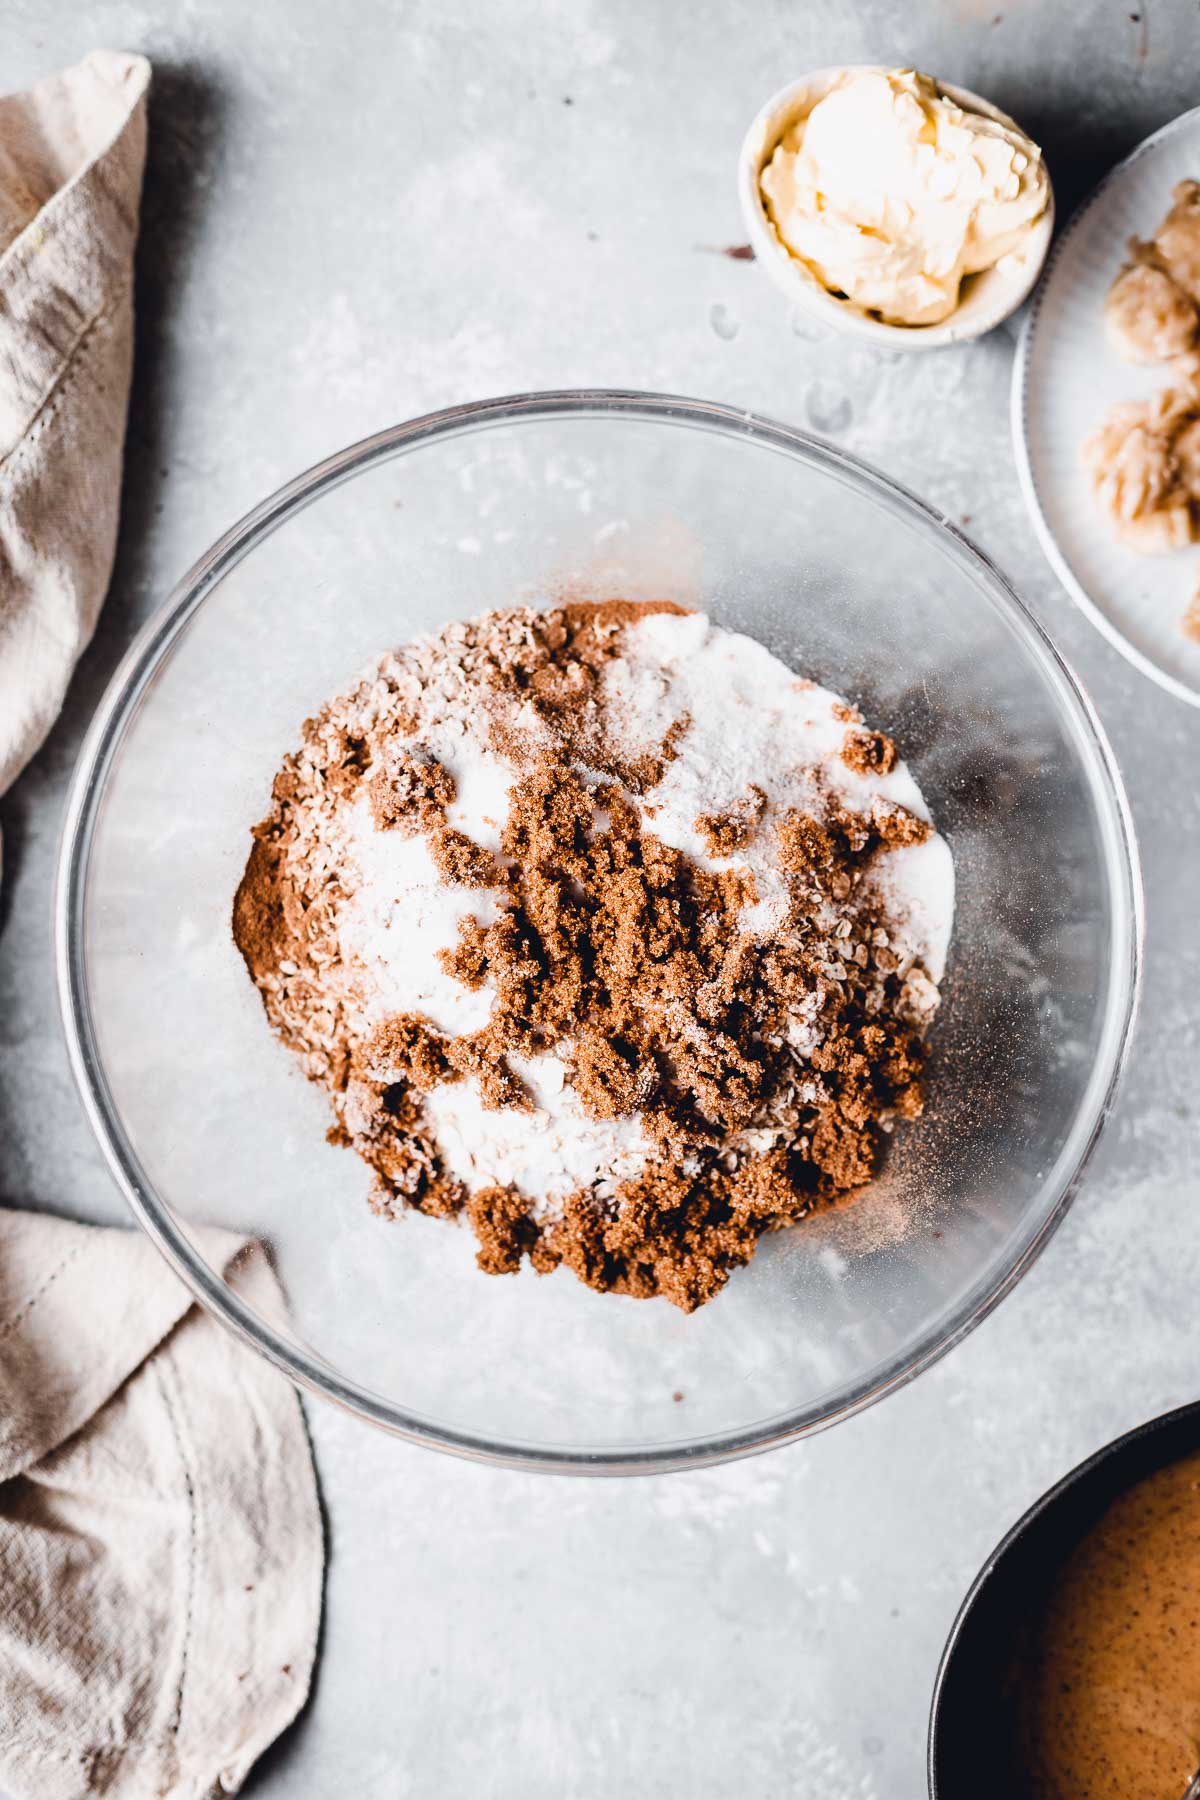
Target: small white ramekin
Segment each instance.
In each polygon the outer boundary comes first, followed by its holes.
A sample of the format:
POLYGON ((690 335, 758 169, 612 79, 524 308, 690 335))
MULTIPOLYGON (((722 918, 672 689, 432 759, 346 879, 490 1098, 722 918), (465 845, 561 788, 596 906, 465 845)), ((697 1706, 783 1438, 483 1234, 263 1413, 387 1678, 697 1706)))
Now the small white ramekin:
MULTIPOLYGON (((966 341, 990 331, 1016 310, 1031 292, 1044 264, 1054 225, 1054 201, 1051 187, 1046 208, 1019 249, 964 282, 961 300, 949 318, 937 324, 921 326, 892 325, 865 313, 849 301, 837 298, 822 286, 810 269, 782 244, 764 206, 760 184, 761 173, 786 130, 848 73, 862 73, 879 65, 842 65, 813 71, 782 88, 763 106, 747 132, 739 158, 739 200, 754 255, 772 281, 798 308, 836 331, 898 350, 926 350, 966 341)), ((1014 121, 981 96, 938 80, 938 90, 963 108, 1020 130, 1014 121)))

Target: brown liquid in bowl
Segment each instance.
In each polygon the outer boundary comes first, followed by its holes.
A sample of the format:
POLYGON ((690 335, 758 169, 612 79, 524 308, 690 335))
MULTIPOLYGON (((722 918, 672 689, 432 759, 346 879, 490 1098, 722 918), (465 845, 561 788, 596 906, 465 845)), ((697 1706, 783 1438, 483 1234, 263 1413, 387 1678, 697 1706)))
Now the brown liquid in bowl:
POLYGON ((1147 1477, 1114 1502, 1070 1556, 1055 1583, 1023 1684, 1022 1724, 1032 1800, 1181 1800, 1200 1765, 1200 1454, 1194 1454, 1147 1477))

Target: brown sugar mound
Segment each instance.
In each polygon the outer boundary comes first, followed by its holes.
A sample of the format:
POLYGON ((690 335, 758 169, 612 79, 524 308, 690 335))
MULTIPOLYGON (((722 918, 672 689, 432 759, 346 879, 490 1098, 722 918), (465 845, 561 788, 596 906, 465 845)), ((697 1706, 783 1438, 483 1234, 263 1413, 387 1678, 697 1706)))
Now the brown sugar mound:
POLYGON ((455 799, 456 785, 450 773, 436 760, 419 755, 405 744, 391 749, 383 763, 370 778, 368 790, 372 816, 379 829, 402 828, 409 832, 444 817, 445 807, 455 799))
POLYGON ((780 865, 789 874, 824 872, 833 894, 840 899, 850 892, 854 875, 883 851, 924 843, 930 834, 930 824, 900 805, 876 806, 870 816, 856 813, 834 804, 820 817, 792 812, 784 815, 777 825, 780 865))
POLYGON ((486 1274, 516 1274, 525 1255, 533 1253, 538 1241, 538 1229, 530 1216, 526 1201, 511 1187, 484 1187, 471 1196, 466 1205, 467 1216, 478 1241, 477 1263, 486 1274))
MULTIPOLYGON (((595 703, 604 664, 621 654, 624 628, 655 612, 684 616, 687 610, 673 603, 614 601, 578 603, 535 616, 519 653, 496 667, 496 688, 525 701, 563 755, 587 765, 638 795, 656 786, 690 726, 686 716, 673 720, 659 745, 631 757, 612 742, 602 708, 595 703)), ((497 723, 492 733, 497 750, 519 763, 533 760, 541 747, 509 726, 497 723)))
POLYGON ((841 752, 842 760, 854 771, 861 774, 888 774, 894 767, 897 760, 897 752, 894 742, 882 732, 859 730, 852 730, 846 733, 841 752))
POLYGON ((503 1070, 506 1057, 567 1045, 575 1090, 592 1118, 607 1119, 638 1113, 662 1154, 602 1205, 586 1190, 568 1197, 561 1218, 539 1226, 514 1190, 493 1187, 471 1197, 466 1214, 480 1241, 481 1267, 503 1273, 527 1254, 540 1272, 563 1264, 590 1286, 641 1297, 660 1293, 688 1311, 706 1301, 751 1254, 759 1236, 868 1181, 877 1168, 887 1115, 910 1117, 921 1110, 923 1051, 918 1029, 895 1014, 901 981, 884 933, 853 909, 805 943, 803 923, 836 892, 851 893, 854 869, 888 848, 891 814, 877 824, 831 807, 825 819, 791 816, 780 833, 793 852, 797 930, 793 941, 760 943, 740 931, 737 914, 751 896, 736 872, 711 874, 643 831, 634 807, 606 783, 591 790, 571 765, 549 756, 514 786, 502 846, 507 865, 503 910, 493 926, 464 921, 460 946, 443 959, 449 971, 497 996, 487 1029, 449 1046, 456 1064, 469 1046, 476 1073, 503 1070), (827 1031, 809 1061, 821 1080, 811 1099, 795 1103, 795 1064, 786 1045, 787 1009, 806 994, 817 998, 827 1031), (761 1157, 728 1148, 736 1135, 791 1105, 794 1133, 787 1149, 761 1157))
POLYGON ((360 1048, 358 1055, 364 1073, 386 1084, 404 1083, 421 1092, 427 1092, 446 1082, 457 1079, 459 1073, 447 1052, 447 1039, 421 1015, 405 1014, 391 1017, 382 1022, 360 1048))
POLYGON ((688 1179, 665 1165, 656 1165, 620 1188, 612 1215, 597 1212, 584 1195, 573 1195, 560 1222, 548 1234, 547 1251, 553 1266, 564 1265, 589 1287, 643 1298, 661 1295, 689 1313, 717 1294, 733 1270, 749 1261, 763 1232, 802 1218, 812 1207, 815 1190, 806 1194, 789 1169, 785 1152, 749 1161, 734 1178, 715 1167, 688 1179))
POLYGON ((490 887, 498 880, 498 870, 490 853, 459 830, 440 824, 428 835, 430 852, 438 872, 447 882, 472 887, 490 887))
POLYGON ((748 895, 743 880, 701 872, 684 854, 643 833, 637 812, 620 791, 603 783, 592 792, 571 764, 549 755, 513 786, 501 850, 508 863, 502 913, 490 928, 467 921, 461 951, 443 959, 452 974, 465 962, 471 984, 486 983, 496 996, 488 1027, 471 1039, 483 1067, 514 1052, 531 1057, 567 1040, 573 1064, 573 1086, 593 1118, 611 1118, 641 1110, 650 1130, 672 1144, 707 1143, 748 1122, 764 1066, 752 1010, 738 1007, 739 910, 748 895))
POLYGON ((920 818, 903 806, 896 805, 888 807, 875 806, 872 821, 873 830, 884 849, 891 850, 923 844, 928 838, 931 829, 927 821, 920 818))
MULTIPOLYGON (((752 784, 739 804, 695 820, 710 855, 733 864, 713 871, 653 835, 632 797, 654 789, 690 729, 686 716, 634 755, 600 705, 601 676, 629 624, 652 609, 615 602, 535 614, 514 612, 447 629, 434 659, 412 670, 399 658, 305 725, 300 750, 283 764, 234 903, 234 935, 274 1027, 330 1095, 337 1121, 331 1140, 352 1146, 373 1172, 373 1210, 463 1217, 477 1238, 479 1267, 492 1274, 566 1267, 591 1288, 639 1297, 661 1295, 688 1312, 706 1302, 751 1255, 761 1234, 803 1218, 872 1178, 893 1119, 915 1117, 923 1100, 923 1026, 936 991, 918 965, 896 953, 866 872, 875 859, 928 836, 928 823, 899 806, 852 812, 827 795, 772 822, 777 863, 787 882, 785 914, 766 937, 746 932, 741 914, 759 898, 740 852, 766 828, 767 794, 752 784), (488 891, 485 917, 463 916, 441 966, 462 988, 490 993, 486 1026, 455 1037, 413 1011, 364 1026, 360 968, 341 954, 337 917, 355 878, 327 849, 339 815, 362 793, 377 829, 422 837, 444 884, 488 891), (546 1207, 504 1183, 470 1190, 444 1167, 425 1102, 441 1086, 471 1080, 485 1109, 529 1110, 534 1103, 514 1063, 554 1051, 586 1116, 597 1122, 636 1118, 652 1149, 637 1177, 598 1182, 546 1207), (429 748, 423 683, 482 713, 493 746, 516 770, 496 851, 447 824, 456 780, 429 748)), ((863 773, 887 773, 896 748, 847 709, 846 757, 861 756, 863 773)))
POLYGON ((695 821, 695 830, 704 839, 709 855, 728 859, 747 846, 753 837, 767 805, 767 796, 761 787, 751 784, 744 799, 736 806, 721 814, 701 814, 695 821))

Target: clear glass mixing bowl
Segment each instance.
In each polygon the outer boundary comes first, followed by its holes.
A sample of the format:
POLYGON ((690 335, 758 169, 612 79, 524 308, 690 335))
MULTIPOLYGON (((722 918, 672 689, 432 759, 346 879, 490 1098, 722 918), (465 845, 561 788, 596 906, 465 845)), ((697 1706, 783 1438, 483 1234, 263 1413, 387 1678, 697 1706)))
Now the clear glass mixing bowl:
POLYGON ((298 1382, 406 1438, 497 1461, 556 1469, 627 1471, 702 1463, 763 1448, 825 1426, 899 1386, 965 1334, 1019 1277, 1061 1219, 1109 1104, 1130 1031, 1139 968, 1140 904, 1134 845, 1119 778, 1093 712, 1058 655, 1004 581, 948 523, 865 466, 780 424, 683 398, 588 392, 524 396, 458 408, 382 433, 331 458, 263 504, 201 559, 130 649, 93 723, 70 797, 60 877, 57 947, 65 1018, 76 1074, 99 1140, 139 1220, 203 1303, 298 1382), (476 1271, 471 1234, 415 1215, 387 1224, 368 1214, 363 1165, 324 1142, 326 1103, 271 1035, 230 938, 230 902, 277 764, 303 719, 378 651, 455 618, 526 599, 548 604, 565 585, 599 594, 672 598, 701 607, 854 701, 898 739, 955 854, 959 904, 925 1119, 899 1133, 883 1175, 853 1206, 775 1236, 715 1301, 688 1318, 664 1303, 595 1295, 566 1274, 489 1278, 476 1271), (196 1236, 202 1224, 253 1232, 268 1242, 289 1296, 289 1317, 254 1312, 229 1287, 196 1236))

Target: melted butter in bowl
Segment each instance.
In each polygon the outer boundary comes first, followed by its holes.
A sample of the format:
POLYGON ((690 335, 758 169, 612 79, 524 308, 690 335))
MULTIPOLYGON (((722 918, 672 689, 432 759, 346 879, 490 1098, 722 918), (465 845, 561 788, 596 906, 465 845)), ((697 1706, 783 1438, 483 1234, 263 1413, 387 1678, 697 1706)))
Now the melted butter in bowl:
POLYGON ((1083 1796, 1137 1796, 1139 1800, 1180 1800, 1200 1767, 1200 1456, 1198 1452, 1150 1474, 1114 1502, 1069 1557, 1050 1593, 1021 1695, 1021 1734, 1030 1775, 1029 1800, 1083 1800, 1083 1796))
POLYGON ((929 1786, 934 1800, 1187 1800, 1200 1767, 1200 1405, 1192 1405, 1136 1428, 1075 1469, 1036 1503, 988 1558, 951 1631, 935 1686, 929 1737, 929 1786))

